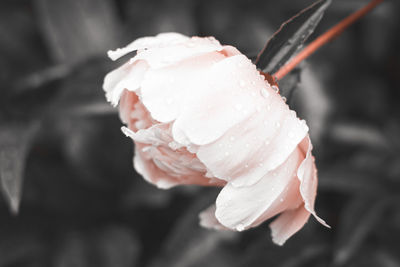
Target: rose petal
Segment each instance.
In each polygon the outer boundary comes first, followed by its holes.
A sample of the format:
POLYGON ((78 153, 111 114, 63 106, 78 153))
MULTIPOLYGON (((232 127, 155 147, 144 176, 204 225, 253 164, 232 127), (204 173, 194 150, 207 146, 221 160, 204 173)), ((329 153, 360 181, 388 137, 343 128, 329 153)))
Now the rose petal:
POLYGON ((174 123, 172 131, 174 139, 178 139, 182 142, 187 142, 199 145, 209 144, 222 136, 231 128, 240 122, 245 120, 251 116, 256 110, 257 102, 257 98, 253 97, 251 93, 252 87, 257 86, 250 83, 251 79, 259 79, 258 82, 263 83, 258 74, 253 64, 243 55, 239 55, 227 58, 216 63, 211 67, 206 75, 199 82, 201 89, 193 91, 188 99, 184 110, 174 123))
POLYGON ((141 150, 146 146, 142 145, 136 144, 135 149, 134 162, 134 166, 137 172, 142 175, 145 180, 155 185, 159 188, 163 189, 167 189, 177 185, 179 185, 179 181, 169 175, 158 168, 151 160, 147 159, 143 156, 143 152, 141 150))
MULTIPOLYGON (((283 163, 307 134, 308 128, 304 121, 299 120, 296 116, 295 112, 291 111, 281 98, 260 76, 248 60, 244 60, 242 56, 235 56, 216 63, 228 71, 232 71, 233 66, 242 66, 236 78, 219 75, 223 78, 211 77, 221 81, 227 87, 226 91, 218 90, 219 95, 214 95, 202 104, 203 109, 198 109, 193 112, 187 112, 175 122, 173 130, 174 139, 176 135, 174 130, 179 126, 192 143, 204 145, 198 148, 197 155, 215 177, 231 182, 236 186, 248 186, 257 182, 267 173, 283 163), (231 103, 240 107, 240 112, 235 112, 220 104, 221 97, 225 97, 224 102, 231 103), (212 108, 208 110, 203 108, 208 105, 212 108), (179 124, 183 119, 185 123, 183 126, 179 124), (217 110, 222 108, 226 113, 217 110)), ((218 88, 225 88, 220 84, 218 88)))
POLYGON ((222 189, 216 200, 216 217, 221 224, 231 229, 235 229, 239 231, 255 226, 267 219, 288 208, 296 208, 303 203, 298 192, 299 183, 295 176, 297 168, 302 159, 300 151, 296 149, 283 164, 276 169, 268 173, 258 182, 252 186, 242 187, 236 187, 229 183, 222 189))
POLYGON ((122 94, 125 89, 131 91, 135 91, 139 88, 141 83, 148 68, 147 62, 143 61, 137 61, 133 64, 129 64, 127 63, 116 69, 112 71, 106 75, 103 84, 103 88, 106 93, 106 99, 110 102, 115 106, 117 105, 122 94))
POLYGON ((317 216, 314 207, 317 189, 318 180, 317 177, 317 172, 312 154, 311 155, 312 145, 309 136, 308 136, 300 143, 299 147, 305 156, 304 161, 300 165, 297 172, 297 175, 300 182, 300 192, 305 204, 305 209, 311 213, 320 223, 329 228, 330 227, 324 220, 317 216))
POLYGON ((184 60, 200 56, 200 55, 223 50, 224 48, 214 37, 205 38, 193 37, 185 41, 174 45, 164 47, 150 48, 152 49, 138 51, 137 55, 130 60, 131 64, 139 60, 144 60, 150 65, 152 69, 156 69, 166 67, 175 64, 184 60))
POLYGON ((171 32, 169 33, 161 33, 156 36, 145 37, 139 38, 134 41, 125 47, 123 48, 119 48, 113 51, 108 51, 108 55, 112 60, 116 60, 121 57, 129 53, 137 50, 142 49, 157 47, 163 47, 180 43, 185 41, 189 39, 189 37, 183 35, 178 33, 171 32))
POLYGON ((215 215, 216 207, 217 206, 213 205, 208 208, 200 213, 199 215, 200 221, 200 225, 203 227, 218 230, 228 230, 228 228, 227 228, 220 223, 216 218, 215 215))
POLYGON ((271 229, 271 233, 273 242, 279 245, 283 245, 287 239, 291 237, 294 234, 301 229, 308 220, 311 214, 305 209, 303 205, 294 210, 288 210, 284 212, 269 225, 271 229))
POLYGON ((188 108, 189 103, 189 98, 193 98, 200 91, 204 89, 204 79, 214 61, 222 60, 224 56, 216 52, 210 53, 183 61, 178 65, 174 65, 159 69, 152 69, 148 71, 142 84, 141 93, 142 102, 149 111, 152 117, 156 120, 165 123, 173 121, 183 112, 188 108))
POLYGON ((173 155, 171 150, 169 150, 164 147, 155 147, 135 142, 135 147, 134 166, 137 172, 143 176, 145 180, 163 189, 167 189, 175 186, 184 184, 210 186, 223 186, 226 182, 216 179, 211 180, 205 176, 205 169, 201 169, 202 164, 195 158, 191 158, 190 154, 181 153, 173 155))

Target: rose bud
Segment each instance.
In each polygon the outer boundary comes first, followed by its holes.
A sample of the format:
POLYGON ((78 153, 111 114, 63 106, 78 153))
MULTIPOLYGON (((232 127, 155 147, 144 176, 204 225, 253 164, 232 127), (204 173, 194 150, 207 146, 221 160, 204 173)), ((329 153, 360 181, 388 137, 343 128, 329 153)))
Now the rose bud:
POLYGON ((281 245, 306 223, 311 213, 321 224, 327 224, 315 214, 314 208, 317 186, 317 172, 311 152, 312 147, 308 134, 308 128, 305 122, 297 118, 296 113, 290 110, 277 91, 277 87, 271 87, 249 59, 232 46, 222 45, 212 37, 188 37, 175 33, 166 33, 151 37, 145 37, 136 40, 124 48, 108 52, 113 61, 135 50, 137 54, 124 65, 106 75, 103 86, 108 100, 114 105, 119 104, 121 120, 128 126, 122 128, 123 132, 135 141, 134 167, 147 181, 161 188, 169 188, 177 185, 190 184, 213 186, 223 186, 215 204, 200 215, 201 225, 212 228, 242 231, 256 226, 276 215, 280 214, 270 225, 274 242, 281 245))

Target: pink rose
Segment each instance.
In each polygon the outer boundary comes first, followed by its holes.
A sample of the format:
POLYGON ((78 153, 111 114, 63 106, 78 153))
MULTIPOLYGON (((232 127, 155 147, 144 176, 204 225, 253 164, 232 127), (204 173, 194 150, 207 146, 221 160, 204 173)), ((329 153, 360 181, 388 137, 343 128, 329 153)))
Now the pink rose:
POLYGON ((223 186, 215 205, 200 214, 201 224, 206 227, 241 231, 258 225, 275 215, 280 214, 270 225, 274 243, 282 244, 305 224, 311 213, 321 224, 327 224, 315 214, 314 208, 317 186, 317 173, 311 151, 312 147, 308 134, 308 128, 305 122, 297 118, 296 113, 290 110, 276 90, 266 81, 249 59, 232 46, 223 46, 212 37, 188 37, 175 33, 164 33, 156 36, 137 39, 126 47, 108 53, 113 60, 137 50, 136 55, 123 65, 106 76, 103 85, 108 100, 114 105, 120 104, 120 117, 127 126, 122 128, 123 132, 135 141, 134 167, 149 182, 161 188, 168 188, 183 184, 194 184, 212 186, 223 186))

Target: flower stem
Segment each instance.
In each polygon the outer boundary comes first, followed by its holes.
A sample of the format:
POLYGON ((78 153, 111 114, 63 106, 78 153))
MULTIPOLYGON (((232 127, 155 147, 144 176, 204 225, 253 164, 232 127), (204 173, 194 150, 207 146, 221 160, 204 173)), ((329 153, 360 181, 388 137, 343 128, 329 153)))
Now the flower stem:
POLYGON ((322 46, 330 41, 339 35, 348 27, 359 19, 365 15, 384 0, 372 0, 369 4, 350 15, 334 26, 317 38, 307 46, 286 64, 280 68, 277 72, 272 75, 276 80, 280 80, 285 76, 292 70, 302 61, 307 58, 322 46))

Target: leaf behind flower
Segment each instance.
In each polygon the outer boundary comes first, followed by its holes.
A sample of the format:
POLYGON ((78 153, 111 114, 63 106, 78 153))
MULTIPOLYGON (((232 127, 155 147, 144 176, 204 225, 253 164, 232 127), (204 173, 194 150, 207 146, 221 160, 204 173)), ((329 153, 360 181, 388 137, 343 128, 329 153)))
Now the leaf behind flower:
POLYGON ((320 0, 304 9, 281 25, 277 32, 274 33, 265 46, 258 55, 255 61, 256 67, 265 72, 274 73, 291 58, 301 47, 315 29, 322 17, 325 11, 330 4, 332 0, 320 0))

